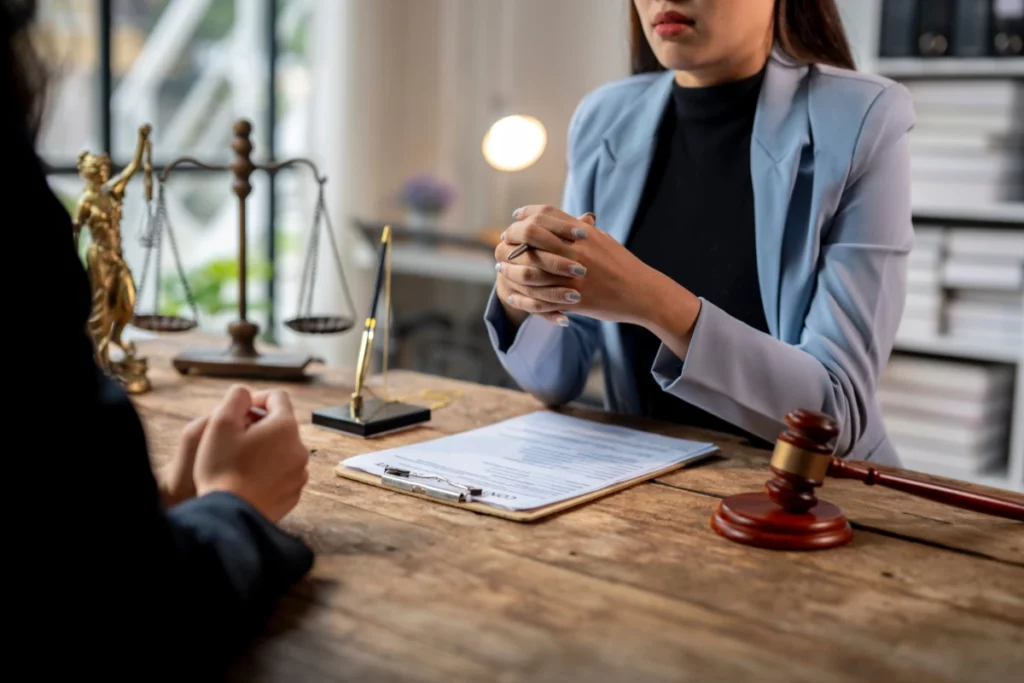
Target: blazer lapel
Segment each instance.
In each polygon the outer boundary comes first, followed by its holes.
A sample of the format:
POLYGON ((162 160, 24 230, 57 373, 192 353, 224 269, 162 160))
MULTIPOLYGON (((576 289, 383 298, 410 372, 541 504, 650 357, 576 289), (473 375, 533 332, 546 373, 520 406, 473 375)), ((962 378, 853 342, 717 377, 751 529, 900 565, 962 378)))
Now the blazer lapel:
POLYGON ((672 72, 665 72, 654 79, 649 87, 626 112, 615 121, 605 135, 598 164, 595 187, 595 211, 599 225, 623 244, 628 239, 647 177, 658 129, 670 96, 674 76, 672 72))
MULTIPOLYGON (((769 330, 776 337, 785 326, 779 302, 785 230, 791 215, 790 202, 798 177, 803 151, 810 146, 806 83, 807 67, 791 60, 781 52, 774 51, 768 63, 755 117, 751 148, 751 171, 755 210, 755 232, 759 284, 769 330)), ((608 130, 603 139, 595 176, 594 207, 599 225, 622 244, 628 240, 647 178, 659 126, 670 96, 674 74, 666 71, 654 78, 646 91, 608 130)), ((627 412, 637 412, 639 408, 631 364, 626 361, 618 324, 604 323, 602 327, 606 352, 614 361, 605 366, 615 375, 605 385, 617 388, 616 395, 609 396, 612 409, 627 412)))
POLYGON ((779 51, 774 51, 768 62, 755 116, 751 148, 751 171, 755 210, 755 229, 758 275, 762 300, 769 329, 773 336, 779 337, 785 326, 780 305, 781 274, 786 226, 791 213, 791 200, 798 176, 803 151, 810 143, 806 80, 807 67, 796 63, 779 51))
MULTIPOLYGON (((599 226, 624 245, 628 239, 646 182, 659 126, 670 96, 674 73, 666 72, 655 77, 648 88, 610 127, 603 138, 595 176, 594 209, 599 226)), ((632 374, 632 364, 626 357, 620 327, 617 323, 602 322, 604 350, 610 361, 605 366, 611 375, 605 383, 609 408, 617 412, 638 413, 640 408, 635 379, 632 374)))
MULTIPOLYGON (((758 275, 763 305, 771 334, 779 337, 784 326, 780 309, 781 275, 785 230, 791 211, 791 201, 798 177, 803 151, 811 145, 806 82, 807 66, 796 62, 778 50, 774 50, 768 62, 755 117, 751 148, 751 173, 754 196, 758 275)), ((596 174, 594 202, 599 225, 622 244, 628 240, 645 185, 659 125, 668 102, 674 77, 672 71, 657 75, 645 92, 609 129, 604 138, 596 174)))

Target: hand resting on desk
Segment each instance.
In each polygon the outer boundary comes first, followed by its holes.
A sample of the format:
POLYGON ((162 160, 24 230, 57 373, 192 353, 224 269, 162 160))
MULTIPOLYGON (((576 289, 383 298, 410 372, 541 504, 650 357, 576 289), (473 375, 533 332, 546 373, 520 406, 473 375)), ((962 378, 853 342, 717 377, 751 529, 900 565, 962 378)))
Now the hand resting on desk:
POLYGON ((162 499, 165 506, 170 507, 196 496, 196 489, 193 473, 196 456, 200 442, 209 420, 209 416, 204 416, 188 423, 182 430, 175 456, 156 473, 162 499))
POLYGON ((234 494, 252 504, 269 520, 276 523, 294 507, 308 478, 308 450, 301 441, 290 400, 284 391, 276 390, 252 393, 241 386, 233 387, 211 415, 190 422, 183 430, 175 457, 160 473, 161 490, 166 504, 173 505, 195 496, 219 490, 234 494))

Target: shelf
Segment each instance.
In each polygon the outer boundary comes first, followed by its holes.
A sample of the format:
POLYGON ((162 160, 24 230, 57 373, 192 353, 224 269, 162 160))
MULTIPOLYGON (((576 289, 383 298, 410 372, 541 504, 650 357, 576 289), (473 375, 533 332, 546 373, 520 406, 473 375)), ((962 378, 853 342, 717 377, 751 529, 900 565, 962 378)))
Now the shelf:
POLYGON ((933 77, 1003 77, 1024 78, 1024 57, 992 58, 971 58, 940 57, 936 58, 879 58, 875 64, 875 73, 892 78, 933 77))
POLYGON ((919 204, 913 207, 912 211, 914 219, 935 221, 954 222, 970 222, 1024 226, 1024 202, 1006 202, 972 206, 964 205, 919 204))
POLYGON ((948 338, 937 337, 931 338, 911 338, 897 337, 894 350, 898 351, 913 352, 952 357, 983 361, 1009 363, 1020 363, 1024 354, 1021 349, 1012 347, 986 346, 948 338))

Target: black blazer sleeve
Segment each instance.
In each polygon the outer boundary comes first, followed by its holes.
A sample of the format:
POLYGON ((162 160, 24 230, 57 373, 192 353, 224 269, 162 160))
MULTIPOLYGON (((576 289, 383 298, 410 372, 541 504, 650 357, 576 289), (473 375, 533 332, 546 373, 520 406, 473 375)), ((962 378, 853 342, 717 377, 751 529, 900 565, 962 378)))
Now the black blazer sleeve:
MULTIPOLYGON (((34 422, 38 430, 30 445, 8 450, 35 467, 27 479, 32 490, 35 553, 21 552, 27 574, 50 577, 39 588, 58 607, 47 615, 54 656, 35 663, 42 668, 74 667, 74 671, 138 675, 137 680, 202 679, 223 667, 263 625, 278 598, 310 569, 314 556, 303 542, 277 528, 246 502, 228 493, 209 494, 166 510, 162 507, 140 419, 120 387, 103 376, 95 365, 86 326, 91 301, 87 276, 73 244, 69 213, 50 190, 42 166, 29 141, 6 114, 0 118, 0 153, 10 171, 0 185, 0 206, 7 207, 1 221, 8 239, 7 264, 2 268, 8 315, 26 361, 5 376, 7 394, 18 398, 8 434, 16 434, 21 421, 34 422)), ((181 416, 189 416, 189 406, 182 405, 181 416)), ((168 443, 178 435, 160 434, 168 443)))

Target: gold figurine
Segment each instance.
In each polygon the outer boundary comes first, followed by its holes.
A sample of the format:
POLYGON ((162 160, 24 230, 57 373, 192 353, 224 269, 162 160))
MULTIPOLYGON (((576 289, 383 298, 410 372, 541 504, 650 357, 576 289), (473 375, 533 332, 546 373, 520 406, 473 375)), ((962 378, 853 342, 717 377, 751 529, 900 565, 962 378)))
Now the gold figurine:
POLYGON ((150 143, 148 139, 151 127, 147 124, 140 126, 138 142, 133 160, 115 178, 110 178, 111 160, 107 154, 94 155, 87 152, 80 153, 77 166, 79 174, 85 181, 84 191, 77 205, 73 222, 76 250, 82 227, 89 229, 91 240, 86 259, 92 294, 92 308, 88 323, 88 332, 93 342, 96 361, 100 368, 117 379, 129 393, 144 393, 152 387, 147 376, 148 365, 145 358, 137 357, 134 343, 122 341, 122 333, 134 317, 136 290, 131 271, 122 254, 121 224, 125 191, 130 180, 142 165, 144 151, 146 155, 145 179, 147 195, 151 194, 150 143), (116 361, 111 359, 111 345, 122 350, 122 358, 116 361))

